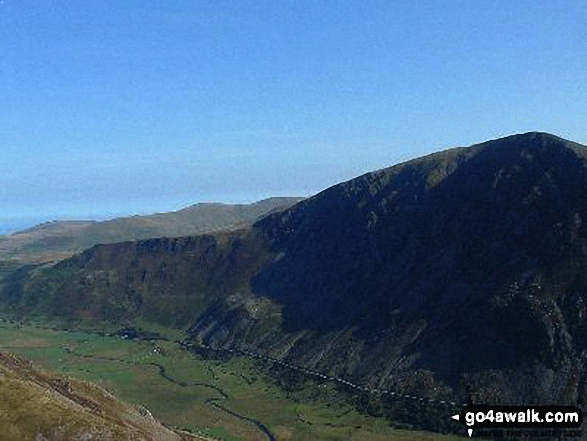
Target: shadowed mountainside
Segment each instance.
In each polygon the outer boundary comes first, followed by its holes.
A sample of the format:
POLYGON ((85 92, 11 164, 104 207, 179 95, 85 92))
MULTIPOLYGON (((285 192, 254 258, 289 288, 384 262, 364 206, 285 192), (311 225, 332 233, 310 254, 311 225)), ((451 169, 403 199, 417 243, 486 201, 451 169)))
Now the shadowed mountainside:
POLYGON ((102 244, 162 237, 174 237, 196 235, 220 230, 239 228, 251 224, 269 213, 287 208, 302 200, 303 198, 274 197, 251 204, 200 203, 178 211, 141 216, 124 217, 100 222, 92 221, 60 221, 50 222, 7 236, 0 236, 0 260, 15 260, 27 262, 34 262, 60 259, 98 244, 102 244))
POLYGON ((2 412, 0 412, 1 438, 13 440, 59 440, 72 439, 97 440, 176 441, 201 439, 194 436, 184 434, 180 435, 161 425, 144 409, 135 408, 117 401, 112 395, 91 383, 78 381, 36 370, 31 363, 13 355, 0 353, 0 400, 2 404, 2 412))
POLYGON ((222 347, 243 347, 360 382, 431 397, 463 396, 467 389, 481 402, 582 402, 584 398, 587 318, 587 245, 584 223, 587 218, 587 148, 544 133, 529 133, 438 153, 365 175, 333 187, 282 212, 265 217, 251 228, 214 235, 98 246, 46 270, 36 270, 5 287, 2 297, 5 308, 17 314, 43 314, 72 321, 99 320, 127 323, 137 319, 188 329, 189 338, 222 347))

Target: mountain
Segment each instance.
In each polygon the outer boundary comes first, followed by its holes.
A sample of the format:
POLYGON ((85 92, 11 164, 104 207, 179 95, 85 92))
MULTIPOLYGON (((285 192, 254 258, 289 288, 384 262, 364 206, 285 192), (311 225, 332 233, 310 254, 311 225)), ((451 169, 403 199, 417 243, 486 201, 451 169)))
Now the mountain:
POLYGON ((0 236, 0 260, 17 260, 27 262, 58 260, 98 244, 111 243, 159 237, 186 236, 200 234, 230 228, 236 228, 251 224, 266 214, 287 208, 302 200, 302 198, 274 197, 251 204, 240 204, 200 203, 178 211, 150 215, 119 218, 100 222, 92 221, 58 221, 50 222, 7 236, 0 236))
POLYGON ((146 409, 133 407, 120 402, 107 392, 88 382, 77 381, 35 369, 31 363, 11 354, 0 353, 0 399, 2 403, 2 409, 0 413, 1 439, 14 440, 63 440, 67 439, 100 440, 136 440, 169 441, 196 440, 200 438, 186 434, 179 434, 163 426, 154 419, 146 409))
POLYGON ((434 398, 452 397, 463 401, 471 393, 475 401, 509 403, 581 403, 585 397, 587 349, 587 246, 585 231, 587 215, 587 147, 544 133, 527 133, 434 154, 367 174, 328 189, 281 212, 273 213, 247 228, 210 235, 100 245, 46 269, 33 270, 5 284, 1 295, 3 310, 22 315, 45 315, 76 323, 88 321, 128 324, 137 320, 184 329, 189 339, 219 347, 241 347, 361 383, 434 398))

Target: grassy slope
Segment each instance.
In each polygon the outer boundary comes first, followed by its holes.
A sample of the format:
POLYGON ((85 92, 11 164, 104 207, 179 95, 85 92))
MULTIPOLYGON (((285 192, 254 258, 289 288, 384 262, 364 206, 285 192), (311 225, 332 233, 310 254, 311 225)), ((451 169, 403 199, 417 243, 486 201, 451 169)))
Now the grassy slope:
POLYGON ((40 365, 73 377, 95 382, 129 402, 143 405, 164 423, 202 434, 228 440, 252 440, 265 439, 262 433, 252 424, 229 415, 206 404, 207 399, 220 397, 218 391, 196 383, 204 383, 220 387, 229 397, 217 402, 236 412, 261 421, 281 440, 340 440, 344 439, 401 440, 425 439, 447 441, 454 438, 420 432, 394 430, 383 420, 360 415, 347 405, 329 385, 323 386, 318 393, 311 391, 312 399, 293 397, 265 379, 253 363, 243 358, 233 358, 224 362, 201 359, 179 350, 174 343, 131 341, 80 332, 61 332, 27 326, 16 326, 1 322, 0 333, 0 349, 24 355, 40 365), (168 381, 161 377, 153 363, 164 365, 168 376, 187 385, 182 386, 168 381), (163 354, 154 352, 155 347, 161 347, 163 354), (101 357, 97 358, 80 357, 80 355, 101 357), (63 349, 69 348, 70 354, 63 349))
POLYGON ((134 407, 119 402, 110 394, 91 383, 51 374, 35 369, 31 363, 10 354, 0 353, 0 400, 3 410, 0 414, 1 439, 12 440, 27 440, 40 439, 73 439, 147 440, 178 441, 182 439, 178 434, 164 427, 147 414, 134 407))

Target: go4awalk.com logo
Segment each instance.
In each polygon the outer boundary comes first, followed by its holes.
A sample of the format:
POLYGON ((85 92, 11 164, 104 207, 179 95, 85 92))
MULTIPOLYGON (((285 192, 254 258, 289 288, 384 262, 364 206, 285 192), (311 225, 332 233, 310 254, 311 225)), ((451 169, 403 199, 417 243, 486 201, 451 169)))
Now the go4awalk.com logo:
POLYGON ((478 405, 468 405, 459 413, 451 417, 464 425, 470 438, 477 429, 498 429, 508 434, 512 431, 519 432, 528 430, 539 431, 550 434, 559 433, 570 430, 574 430, 573 436, 577 436, 580 431, 583 421, 583 414, 581 409, 573 406, 500 406, 478 405))

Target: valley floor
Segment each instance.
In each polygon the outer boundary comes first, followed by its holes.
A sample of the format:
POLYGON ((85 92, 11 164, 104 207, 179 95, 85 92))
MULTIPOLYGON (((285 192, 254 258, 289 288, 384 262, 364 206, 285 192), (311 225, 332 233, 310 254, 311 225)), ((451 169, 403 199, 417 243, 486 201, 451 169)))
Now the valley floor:
POLYGON ((72 331, 52 329, 38 325, 24 325, 3 321, 0 325, 0 351, 14 353, 33 361, 37 367, 49 369, 79 379, 95 382, 125 401, 143 406, 166 425, 213 439, 232 440, 428 440, 450 441, 462 438, 395 429, 384 419, 373 418, 360 414, 338 396, 332 385, 324 384, 317 389, 304 391, 302 399, 292 397, 265 377, 251 360, 241 357, 232 357, 226 360, 206 360, 185 351, 174 341, 152 340, 128 340, 116 336, 77 330, 72 331))

